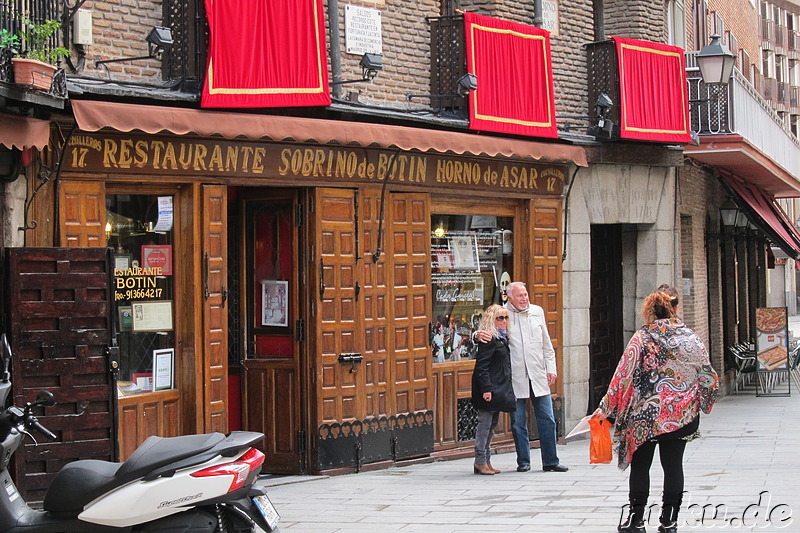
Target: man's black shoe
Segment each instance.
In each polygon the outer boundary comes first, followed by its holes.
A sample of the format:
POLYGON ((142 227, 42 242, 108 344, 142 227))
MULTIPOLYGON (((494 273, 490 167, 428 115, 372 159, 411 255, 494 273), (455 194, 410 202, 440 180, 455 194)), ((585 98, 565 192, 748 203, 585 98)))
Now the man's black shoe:
POLYGON ((557 465, 549 465, 543 466, 543 470, 545 471, 554 472, 567 472, 569 468, 565 466, 560 464, 555 464, 557 465))
POLYGON ((530 465, 521 465, 516 468, 517 472, 526 472, 530 470, 530 465))

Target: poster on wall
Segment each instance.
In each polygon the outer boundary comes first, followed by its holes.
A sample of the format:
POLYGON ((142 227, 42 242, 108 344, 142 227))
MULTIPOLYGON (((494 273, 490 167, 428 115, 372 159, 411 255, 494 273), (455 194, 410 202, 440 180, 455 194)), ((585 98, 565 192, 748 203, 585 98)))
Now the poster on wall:
POLYGON ((772 307, 770 308, 756 308, 756 329, 757 391, 757 396, 785 396, 790 395, 791 379, 780 380, 775 378, 775 374, 788 372, 788 326, 787 309, 783 307, 772 307), (778 385, 782 385, 779 391, 778 385))
POLYGON ((261 326, 269 326, 288 327, 288 281, 278 280, 261 280, 262 294, 261 326))
POLYGON ((164 301, 136 301, 131 303, 132 313, 132 331, 136 332, 153 331, 170 331, 173 329, 172 314, 172 300, 164 301))

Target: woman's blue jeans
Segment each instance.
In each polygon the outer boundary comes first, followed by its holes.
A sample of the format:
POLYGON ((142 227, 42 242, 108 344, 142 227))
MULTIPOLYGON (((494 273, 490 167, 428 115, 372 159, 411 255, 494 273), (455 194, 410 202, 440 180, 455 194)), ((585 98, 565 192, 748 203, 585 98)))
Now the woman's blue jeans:
MULTIPOLYGON (((530 396, 539 434, 542 466, 550 466, 559 464, 559 460, 556 450, 556 424, 553 411, 551 395, 547 395, 539 397, 530 396)), ((528 398, 516 399, 516 409, 512 415, 512 433, 514 437, 518 466, 530 465, 530 443, 528 429, 527 406, 528 398)))
POLYGON ((478 423, 476 428, 475 447, 475 464, 483 465, 489 463, 491 452, 490 447, 495 428, 499 420, 499 412, 495 411, 481 410, 477 410, 477 419, 478 423))

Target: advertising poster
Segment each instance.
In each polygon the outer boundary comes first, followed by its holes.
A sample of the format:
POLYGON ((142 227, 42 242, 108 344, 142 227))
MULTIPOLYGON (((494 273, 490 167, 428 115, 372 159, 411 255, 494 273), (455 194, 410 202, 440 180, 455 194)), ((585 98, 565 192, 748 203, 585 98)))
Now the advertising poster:
POLYGON ((788 371, 788 324, 787 309, 784 307, 756 308, 756 328, 757 332, 756 345, 757 353, 756 353, 758 377, 757 395, 787 395, 783 391, 777 392, 775 386, 784 382, 786 387, 790 387, 791 380, 777 380, 775 374, 788 371))

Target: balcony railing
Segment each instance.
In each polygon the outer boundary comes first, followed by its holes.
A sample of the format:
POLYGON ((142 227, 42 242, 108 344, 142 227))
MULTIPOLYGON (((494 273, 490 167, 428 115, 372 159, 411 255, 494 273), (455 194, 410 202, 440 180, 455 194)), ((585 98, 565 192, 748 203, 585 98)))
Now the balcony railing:
POLYGON ((430 104, 432 108, 437 109, 465 110, 467 106, 466 97, 457 93, 458 80, 467 73, 465 49, 464 20, 462 15, 429 17, 431 42, 431 52, 430 95, 430 104))
POLYGON ((761 27, 762 47, 768 50, 772 50, 775 39, 775 21, 765 18, 761 18, 761 27))
MULTIPOLYGON (((12 2, 0 0, 0 29, 4 29, 13 34, 21 30, 23 15, 36 24, 49 20, 61 20, 60 2, 53 0, 21 0, 12 2)), ((10 50, 4 49, 0 51, 0 82, 13 82, 13 73, 10 50)), ((61 41, 62 36, 61 32, 56 32, 50 39, 49 46, 54 47, 65 46, 61 41)))
MULTIPOLYGON (((762 97, 751 82, 748 82, 737 69, 728 86, 716 93, 714 89, 705 86, 699 76, 699 71, 691 69, 687 71, 690 99, 694 100, 707 99, 709 101, 693 103, 691 107, 691 119, 692 129, 701 135, 736 134, 744 138, 747 142, 795 176, 800 176, 800 143, 766 98, 762 97)), ((797 87, 792 87, 788 92, 795 101, 798 96, 797 87)), ((767 82, 775 80, 763 80, 767 82)))

